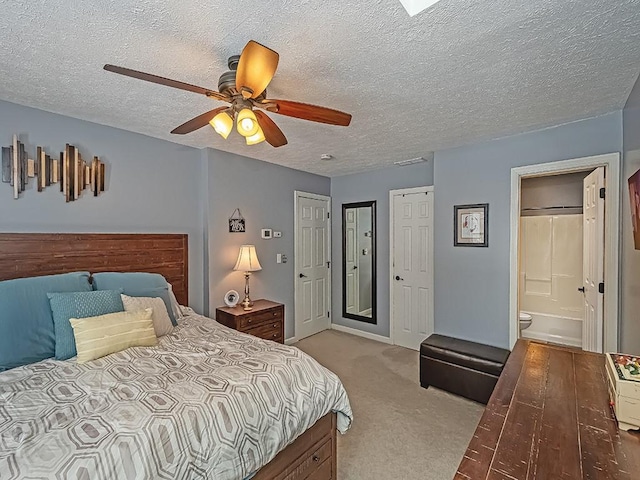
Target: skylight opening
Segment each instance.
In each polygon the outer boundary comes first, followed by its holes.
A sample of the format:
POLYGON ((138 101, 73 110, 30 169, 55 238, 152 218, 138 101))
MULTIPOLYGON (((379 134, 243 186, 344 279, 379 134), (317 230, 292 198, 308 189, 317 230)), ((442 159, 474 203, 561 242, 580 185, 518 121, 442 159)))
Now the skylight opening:
POLYGON ((414 16, 422 11, 438 2, 440 0, 399 0, 407 12, 410 16, 414 16))

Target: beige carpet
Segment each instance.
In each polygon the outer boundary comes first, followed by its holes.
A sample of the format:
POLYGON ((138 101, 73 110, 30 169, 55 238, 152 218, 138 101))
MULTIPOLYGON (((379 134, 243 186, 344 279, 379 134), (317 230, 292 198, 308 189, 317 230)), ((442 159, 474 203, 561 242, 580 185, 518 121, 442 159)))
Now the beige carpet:
POLYGON ((386 480, 399 479, 404 480, 421 479, 448 480, 452 478, 484 409, 482 405, 433 388, 425 389, 419 386, 419 356, 418 352, 373 341, 333 330, 327 330, 294 344, 340 376, 349 396, 354 414, 354 422, 347 434, 338 436, 338 471, 340 480, 386 480))

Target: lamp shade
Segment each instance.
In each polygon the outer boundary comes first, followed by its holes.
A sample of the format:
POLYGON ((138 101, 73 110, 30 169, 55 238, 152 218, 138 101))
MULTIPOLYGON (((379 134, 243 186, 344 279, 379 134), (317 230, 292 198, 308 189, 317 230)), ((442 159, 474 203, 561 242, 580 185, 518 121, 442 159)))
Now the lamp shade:
POLYGON ((235 266, 233 270, 237 270, 247 272, 258 271, 262 269, 258 259, 254 245, 241 245, 237 261, 235 266))
POLYGON ((254 145, 262 142, 265 141, 265 137, 263 132, 261 128, 259 126, 257 133, 254 135, 247 137, 246 138, 246 144, 249 145, 254 145))
POLYGON ((225 139, 227 138, 231 131, 233 126, 233 120, 231 116, 225 111, 219 113, 209 122, 214 129, 219 134, 225 139))
POLYGON ((256 117, 252 110, 248 108, 244 108, 237 114, 237 131, 243 136, 248 137, 256 134, 259 128, 259 125, 256 117))

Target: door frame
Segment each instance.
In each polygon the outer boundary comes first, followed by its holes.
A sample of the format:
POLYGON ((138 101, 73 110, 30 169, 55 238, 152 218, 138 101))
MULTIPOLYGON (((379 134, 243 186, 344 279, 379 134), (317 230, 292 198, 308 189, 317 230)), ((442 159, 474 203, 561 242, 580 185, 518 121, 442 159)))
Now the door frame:
POLYGON ((297 303, 299 291, 297 278, 298 266, 298 259, 297 255, 298 243, 298 208, 299 198, 303 197, 327 202, 327 211, 329 215, 327 219, 326 241, 327 249, 327 256, 329 263, 328 274, 327 295, 326 302, 329 314, 327 329, 330 329, 332 324, 332 304, 331 300, 332 296, 331 289, 332 265, 331 258, 331 226, 332 222, 331 215, 331 197, 329 196, 294 190, 294 243, 293 247, 294 267, 293 277, 294 283, 294 307, 293 311, 294 321, 294 336, 286 340, 287 345, 297 341, 297 335, 300 322, 297 313, 297 303))
POLYGON ((605 167, 606 182, 604 276, 605 289, 603 320, 603 352, 618 351, 618 317, 620 300, 619 281, 619 232, 621 191, 620 182, 620 152, 606 154, 511 168, 510 237, 510 277, 509 300, 509 336, 510 348, 514 347, 519 335, 518 303, 519 235, 520 202, 521 196, 521 179, 526 178, 557 175, 593 169, 601 166, 605 167))
MULTIPOLYGON (((393 276, 394 256, 394 208, 393 197, 397 195, 419 193, 430 193, 435 194, 435 189, 433 185, 431 186, 425 186, 390 190, 389 193, 389 337, 391 344, 395 345, 394 333, 395 329, 394 320, 394 300, 393 296, 394 280, 393 276)), ((434 295, 433 288, 431 288, 430 299, 430 312, 429 329, 434 332, 434 295)), ((432 261, 430 272, 433 286, 435 281, 433 263, 432 261)), ((435 211, 431 211, 432 229, 435 222, 433 216, 435 211)), ((433 243, 430 248, 434 249, 433 243)), ((434 205, 435 203, 435 195, 434 197, 434 205)))

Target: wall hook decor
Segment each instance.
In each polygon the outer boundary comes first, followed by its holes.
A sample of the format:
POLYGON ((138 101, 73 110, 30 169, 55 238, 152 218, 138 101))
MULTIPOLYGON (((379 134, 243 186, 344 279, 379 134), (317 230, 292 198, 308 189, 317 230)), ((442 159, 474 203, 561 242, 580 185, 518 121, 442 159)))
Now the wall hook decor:
POLYGON ((239 208, 236 208, 229 219, 229 233, 241 233, 246 231, 245 219, 241 214, 239 208))
POLYGON ((20 142, 17 135, 13 135, 13 141, 11 147, 2 147, 2 182, 9 183, 13 188, 14 200, 25 190, 30 177, 36 179, 38 192, 53 184, 59 183, 61 192, 65 195, 66 202, 77 200, 82 192, 89 187, 94 197, 105 190, 105 164, 96 157, 89 163, 85 162, 75 146, 67 144, 57 159, 47 154, 43 147, 37 146, 35 158, 28 158, 24 144, 20 142))

